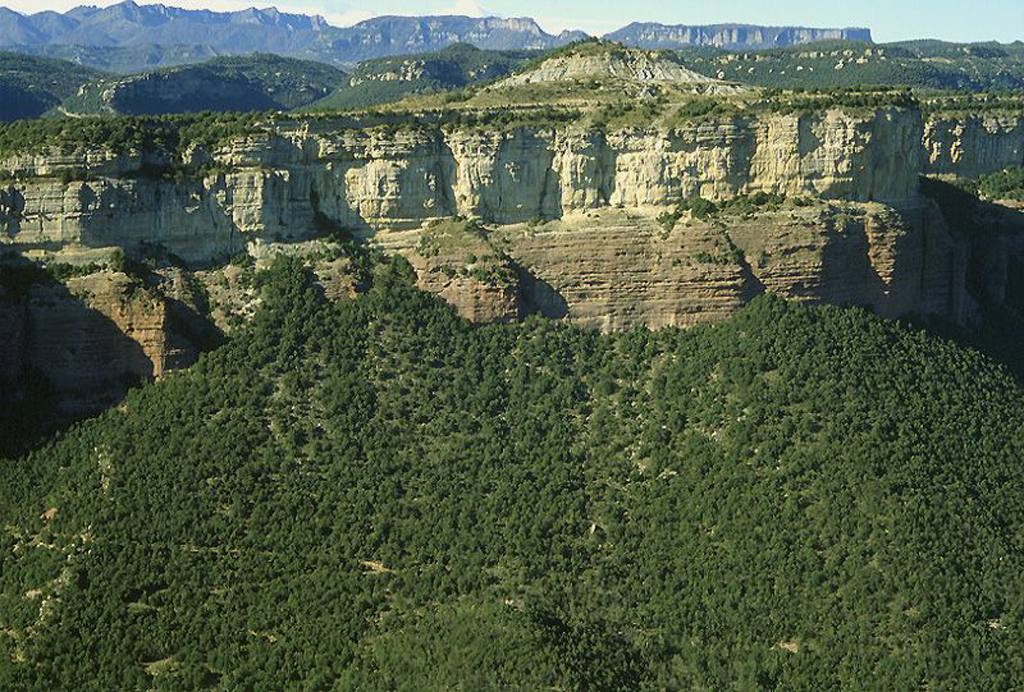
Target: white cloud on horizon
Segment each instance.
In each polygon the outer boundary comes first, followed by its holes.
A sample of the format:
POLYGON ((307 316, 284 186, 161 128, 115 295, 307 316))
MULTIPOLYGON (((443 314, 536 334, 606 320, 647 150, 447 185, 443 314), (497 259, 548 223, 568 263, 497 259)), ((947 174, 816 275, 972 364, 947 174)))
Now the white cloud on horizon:
MULTIPOLYGON (((342 13, 328 12, 311 12, 320 15, 326 19, 328 23, 334 26, 343 28, 352 26, 358 23, 380 15, 367 10, 349 9, 342 13)), ((289 11, 304 14, 311 14, 310 10, 303 11, 293 10, 289 11)))
POLYGON ((435 11, 426 12, 427 15, 452 15, 474 17, 490 17, 499 15, 483 7, 475 0, 455 0, 454 4, 435 11))

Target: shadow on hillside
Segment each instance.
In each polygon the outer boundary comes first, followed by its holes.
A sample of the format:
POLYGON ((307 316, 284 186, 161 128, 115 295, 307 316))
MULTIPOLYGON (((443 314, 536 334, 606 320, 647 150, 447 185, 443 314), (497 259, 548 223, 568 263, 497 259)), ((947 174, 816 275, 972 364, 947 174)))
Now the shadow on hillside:
POLYGON ((523 316, 538 313, 550 319, 560 319, 566 317, 569 313, 569 306, 564 297, 548 282, 534 275, 531 271, 516 263, 515 267, 517 273, 522 301, 523 316))
MULTIPOLYGON (((153 379, 158 365, 162 368, 184 367, 194 362, 200 344, 209 347, 219 342, 214 334, 196 322, 193 308, 167 299, 154 315, 152 329, 163 329, 165 362, 155 363, 136 338, 144 338, 151 326, 143 324, 142 336, 130 337, 112 318, 92 306, 39 265, 17 257, 7 257, 0 266, 0 455, 18 455, 40 443, 45 437, 118 404, 130 389, 153 379)), ((122 304, 113 308, 134 313, 136 309, 122 304)))
POLYGON ((887 286, 872 263, 870 257, 871 246, 863 219, 846 217, 841 213, 828 221, 827 240, 822 250, 819 292, 820 302, 841 305, 860 306, 884 317, 890 316, 887 301, 887 286))
POLYGON ((1006 366, 1024 385, 1024 210, 984 200, 954 184, 931 178, 921 178, 922 192, 936 203, 952 233, 965 242, 968 249, 967 289, 975 305, 967 327, 936 319, 922 320, 920 325, 937 334, 978 350, 1006 366))

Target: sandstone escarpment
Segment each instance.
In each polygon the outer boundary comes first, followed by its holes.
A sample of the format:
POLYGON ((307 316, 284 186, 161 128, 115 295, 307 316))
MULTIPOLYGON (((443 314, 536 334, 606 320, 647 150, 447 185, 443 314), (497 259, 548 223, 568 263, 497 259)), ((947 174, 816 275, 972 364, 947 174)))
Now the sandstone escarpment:
POLYGON ((249 244, 308 237, 321 217, 364 234, 417 227, 428 221, 460 215, 508 224, 607 206, 644 207, 670 206, 692 194, 716 200, 758 191, 901 204, 917 199, 917 176, 922 169, 921 118, 913 111, 885 110, 857 116, 834 110, 816 116, 772 115, 690 123, 669 131, 632 129, 601 133, 570 126, 553 129, 523 128, 508 132, 434 129, 395 132, 349 129, 328 121, 292 122, 280 125, 276 133, 240 139, 207 157, 206 172, 182 183, 146 173, 141 155, 98 158, 19 156, 4 163, 16 179, 0 185, 0 242, 21 251, 80 253, 101 248, 157 245, 190 262, 212 261, 243 251, 249 244), (86 180, 65 182, 60 175, 68 170, 87 171, 86 180))
MULTIPOLYGON (((515 289, 522 311, 534 311, 606 332, 641 327, 652 329, 722 321, 755 296, 767 292, 795 300, 863 306, 889 318, 909 314, 936 314, 957 322, 963 318, 967 249, 949 232, 935 208, 928 204, 901 212, 877 203, 845 203, 790 208, 742 217, 680 221, 670 228, 653 218, 613 210, 597 211, 539 225, 518 225, 494 230, 488 242, 491 252, 505 255, 518 269, 516 285, 494 282, 490 308, 453 302, 467 318, 494 322, 488 315, 510 315, 510 290, 515 289)), ((446 259, 436 260, 432 243, 412 232, 383 238, 387 247, 405 253, 419 273, 422 288, 446 295, 434 278, 446 267, 446 259)), ((476 248, 470 258, 489 250, 476 248)))
POLYGON ((517 268, 505 252, 494 245, 478 231, 467 232, 461 223, 437 223, 422 231, 414 231, 394 240, 392 247, 405 247, 406 255, 417 274, 419 285, 422 289, 439 295, 455 307, 459 314, 476 323, 508 323, 519 319, 524 312, 517 268), (411 241, 416 243, 415 250, 409 251, 411 241))
POLYGON ((143 288, 126 274, 114 272, 101 272, 88 276, 69 279, 66 284, 35 283, 25 287, 23 292, 0 295, 4 339, 0 339, 0 359, 4 364, 1 384, 5 390, 29 372, 40 372, 60 394, 63 412, 72 415, 95 410, 115 402, 127 387, 143 380, 158 378, 170 371, 191 365, 198 355, 198 346, 176 327, 172 306, 167 299, 143 288))
POLYGON ((927 154, 926 165, 923 172, 938 175, 953 175, 963 178, 976 178, 1011 167, 1024 166, 1024 117, 991 116, 932 120, 926 124, 922 141, 927 154))

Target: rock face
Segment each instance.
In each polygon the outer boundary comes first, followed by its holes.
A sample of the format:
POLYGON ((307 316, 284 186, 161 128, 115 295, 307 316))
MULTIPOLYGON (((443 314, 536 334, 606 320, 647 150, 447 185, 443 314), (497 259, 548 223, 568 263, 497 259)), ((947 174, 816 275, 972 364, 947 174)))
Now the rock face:
POLYGON ((506 257, 517 269, 517 282, 491 281, 490 291, 458 289, 458 296, 472 296, 472 303, 451 300, 466 318, 487 321, 509 320, 517 304, 521 312, 536 312, 607 332, 636 328, 687 327, 702 323, 722 321, 755 296, 767 291, 793 300, 863 306, 889 318, 913 313, 939 315, 958 322, 964 317, 967 247, 950 232, 935 207, 925 203, 901 212, 877 203, 840 203, 794 207, 740 217, 680 221, 672 227, 653 218, 617 210, 594 211, 539 225, 518 225, 495 230, 488 246, 436 252, 430 238, 411 231, 384 240, 391 248, 407 255, 419 274, 421 287, 447 297, 448 285, 437 283, 437 275, 464 276, 460 260, 468 254, 471 259, 496 255, 506 257))
POLYGON ((455 307, 459 314, 476 323, 507 323, 515 321, 524 315, 523 296, 517 266, 508 255, 481 235, 466 232, 456 223, 440 223, 423 230, 400 234, 390 242, 391 248, 403 251, 416 271, 420 288, 439 295, 455 307), (409 245, 415 241, 415 250, 409 245))
POLYGON ((180 184, 138 175, 144 158, 130 153, 118 156, 60 154, 19 157, 2 164, 21 179, 0 185, 0 241, 22 251, 75 251, 156 244, 191 262, 210 261, 243 251, 248 244, 308 236, 318 214, 362 234, 418 227, 427 221, 459 215, 508 224, 608 206, 649 208, 675 205, 681 197, 697 195, 716 200, 759 191, 904 205, 917 199, 918 174, 925 168, 921 116, 915 111, 884 110, 857 116, 834 110, 815 116, 782 115, 693 123, 671 131, 624 130, 607 134, 572 127, 495 132, 429 130, 388 132, 346 129, 340 121, 287 122, 274 134, 238 140, 213 156, 225 172, 180 184), (94 181, 63 183, 61 171, 88 169, 94 181))
POLYGON ((198 347, 176 323, 173 306, 167 300, 144 289, 122 273, 103 272, 71 280, 65 285, 32 284, 22 295, 0 294, 0 322, 3 326, 3 337, 0 341, 0 389, 8 389, 21 377, 32 371, 41 372, 59 393, 63 414, 76 415, 105 407, 117 401, 128 386, 192 364, 198 355, 198 347))
POLYGON ((929 122, 925 127, 923 142, 927 155, 925 171, 930 174, 953 175, 965 178, 974 178, 1011 167, 1024 166, 1024 119, 1013 117, 1000 117, 988 116, 954 120, 946 119, 929 122))
POLYGON ((970 251, 972 260, 969 267, 968 280, 976 296, 1016 311, 1019 315, 1024 315, 1024 203, 1010 201, 1004 205, 988 205, 984 211, 985 231, 970 238, 970 251))

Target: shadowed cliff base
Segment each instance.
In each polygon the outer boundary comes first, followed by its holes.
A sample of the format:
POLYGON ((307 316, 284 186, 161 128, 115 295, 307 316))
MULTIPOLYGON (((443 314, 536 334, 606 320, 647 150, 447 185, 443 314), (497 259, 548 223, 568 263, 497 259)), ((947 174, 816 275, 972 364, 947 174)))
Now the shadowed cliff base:
POLYGON ((130 388, 194 364, 199 352, 216 346, 222 341, 216 329, 184 301, 161 294, 155 278, 130 267, 121 267, 131 273, 100 266, 43 265, 8 255, 0 266, 0 409, 3 452, 22 451, 44 435, 118 404, 130 388))
POLYGON ((967 183, 923 178, 922 189, 940 208, 952 231, 965 242, 967 253, 966 287, 971 300, 969 319, 963 324, 955 324, 939 318, 924 320, 923 324, 936 333, 977 349, 1006 366, 1024 383, 1024 203, 1012 200, 997 202, 980 198, 967 183))
POLYGON ((569 315, 569 307, 564 297, 550 284, 542 279, 537 278, 530 271, 517 264, 517 272, 523 297, 523 307, 526 314, 538 313, 549 319, 562 319, 569 315))

